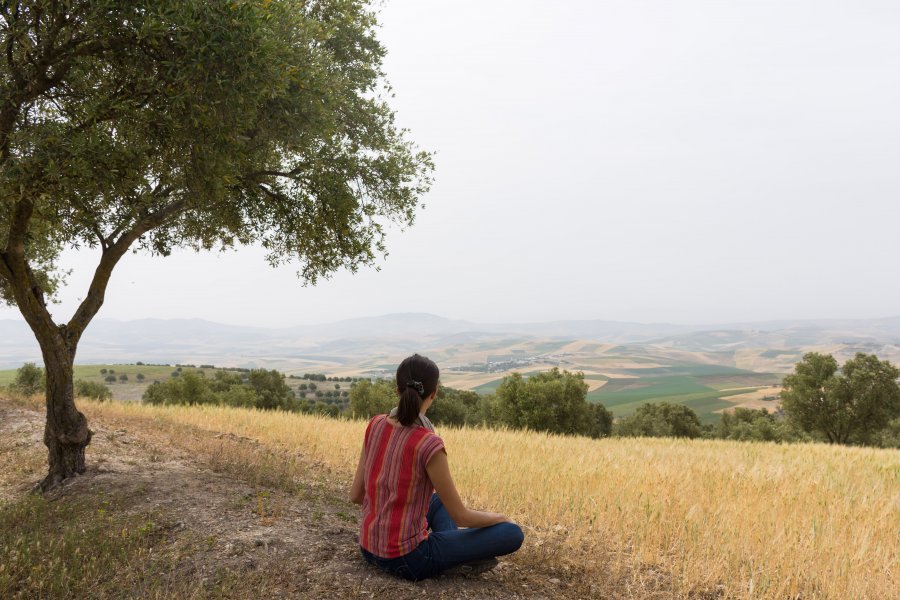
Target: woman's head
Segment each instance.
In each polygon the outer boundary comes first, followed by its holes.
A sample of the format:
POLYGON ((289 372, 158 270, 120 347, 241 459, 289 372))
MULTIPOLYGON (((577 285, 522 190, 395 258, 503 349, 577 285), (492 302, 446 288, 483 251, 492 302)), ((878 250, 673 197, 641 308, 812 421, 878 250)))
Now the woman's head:
POLYGON ((402 361, 398 368, 396 376, 397 389, 400 397, 397 418, 401 424, 407 426, 412 424, 418 418, 423 401, 433 395, 437 389, 439 377, 439 370, 436 364, 428 358, 415 354, 402 361))

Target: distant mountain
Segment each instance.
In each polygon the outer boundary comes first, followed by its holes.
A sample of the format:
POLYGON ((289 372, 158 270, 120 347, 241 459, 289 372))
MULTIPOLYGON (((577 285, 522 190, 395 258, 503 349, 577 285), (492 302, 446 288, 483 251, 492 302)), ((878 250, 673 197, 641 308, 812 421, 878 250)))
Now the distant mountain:
MULTIPOLYGON (((565 320, 542 323, 479 323, 448 319, 428 313, 404 313, 340 321, 329 324, 287 327, 278 329, 227 325, 199 319, 145 319, 129 321, 99 319, 87 329, 79 349, 79 362, 208 362, 247 366, 271 364, 356 365, 399 355, 418 349, 450 349, 458 347, 483 354, 520 345, 520 353, 544 352, 540 340, 586 340, 619 345, 640 344, 674 351, 731 354, 743 348, 770 349, 777 356, 794 357, 804 348, 839 347, 845 350, 900 352, 900 317, 863 320, 792 320, 692 326, 658 323, 650 324, 593 320, 565 320)), ((40 361, 40 352, 28 326, 21 320, 0 320, 0 368, 16 367, 25 361, 40 361)))

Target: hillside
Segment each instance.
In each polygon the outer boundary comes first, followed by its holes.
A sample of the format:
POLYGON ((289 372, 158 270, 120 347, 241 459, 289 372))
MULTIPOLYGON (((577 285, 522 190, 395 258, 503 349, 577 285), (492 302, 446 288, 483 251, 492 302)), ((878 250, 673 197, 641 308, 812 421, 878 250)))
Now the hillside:
MULTIPOLYGON (((90 326, 78 351, 79 376, 100 382, 99 368, 110 367, 135 375, 126 363, 213 364, 221 367, 274 368, 291 375, 315 372, 337 377, 391 377, 400 359, 413 352, 426 354, 441 365, 444 385, 491 394, 510 372, 533 373, 556 367, 584 373, 589 387, 588 400, 604 403, 618 417, 627 416, 646 402, 670 401, 690 406, 706 424, 718 421, 722 411, 736 406, 777 410, 780 380, 807 351, 832 352, 841 362, 859 352, 876 353, 880 358, 900 363, 900 319, 791 321, 729 324, 713 327, 580 321, 527 324, 481 324, 450 320, 427 314, 395 314, 314 326, 269 329, 224 325, 201 320, 143 320, 123 322, 102 319, 90 326)), ((0 370, 0 384, 25 360, 39 361, 40 355, 28 327, 21 321, 0 320, 0 370)), ((111 384, 116 399, 138 400, 149 381, 169 376, 164 368, 144 383, 111 384)))
MULTIPOLYGON (((270 329, 227 325, 196 319, 118 321, 100 318, 87 329, 79 348, 79 362, 116 362, 207 363, 228 366, 278 368, 288 372, 301 371, 366 374, 379 372, 414 350, 429 353, 448 369, 488 363, 494 360, 558 360, 557 354, 569 352, 574 344, 586 358, 598 358, 615 346, 619 355, 645 363, 657 360, 728 366, 762 372, 785 372, 803 351, 820 348, 846 357, 857 351, 878 352, 884 359, 900 359, 900 319, 794 321, 693 326, 582 321, 524 324, 481 324, 445 319, 434 315, 400 314, 311 326, 270 329)), ((26 361, 39 361, 40 354, 28 326, 21 320, 0 320, 0 368, 14 368, 26 361)))
MULTIPOLYGON (((40 560, 49 576, 62 578, 60 568, 72 566, 71 557, 53 560, 61 550, 34 545, 52 539, 70 511, 85 520, 87 537, 68 527, 67 550, 100 552, 107 581, 96 586, 108 597, 121 597, 118 585, 147 597, 242 597, 264 595, 286 597, 436 597, 505 598, 607 597, 624 598, 895 598, 900 592, 892 575, 900 564, 900 552, 895 533, 900 528, 899 451, 867 448, 655 439, 587 439, 508 431, 443 429, 456 482, 470 505, 504 511, 526 529, 526 546, 496 571, 476 580, 446 579, 415 585, 398 582, 371 571, 356 559, 353 535, 356 508, 344 501, 365 423, 291 414, 210 407, 152 407, 130 403, 80 402, 97 434, 88 451, 90 472, 66 485, 56 502, 31 504, 17 500, 41 475, 40 415, 28 406, 0 403, 0 453, 5 464, 16 466, 0 478, 3 526, 0 548, 18 547, 17 560, 40 560)), ((27 586, 21 570, 0 571, 0 597, 9 585, 27 586)))

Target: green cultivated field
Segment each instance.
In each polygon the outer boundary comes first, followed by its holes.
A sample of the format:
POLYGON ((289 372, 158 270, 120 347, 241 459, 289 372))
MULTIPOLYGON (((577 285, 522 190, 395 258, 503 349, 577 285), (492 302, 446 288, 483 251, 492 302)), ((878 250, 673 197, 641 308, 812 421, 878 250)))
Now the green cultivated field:
MULTIPOLYGON (((726 398, 780 383, 782 377, 776 374, 758 373, 725 366, 701 364, 684 364, 664 367, 619 369, 619 373, 630 377, 618 377, 595 374, 585 374, 585 380, 607 380, 604 386, 588 393, 587 400, 594 402, 601 402, 619 418, 633 414, 642 404, 663 401, 686 405, 696 412, 703 423, 716 423, 721 418, 716 411, 733 405, 726 398)), ((502 382, 502 377, 473 388, 477 392, 483 394, 493 394, 502 382)))
POLYGON ((780 376, 774 374, 758 373, 727 367, 712 365, 680 365, 669 367, 624 370, 623 374, 635 375, 639 378, 610 378, 606 385, 588 394, 588 400, 601 402, 614 413, 616 417, 626 416, 636 411, 640 405, 651 402, 671 402, 685 405, 694 410, 702 422, 718 422, 719 416, 715 411, 732 406, 725 398, 745 393, 780 382, 780 376))

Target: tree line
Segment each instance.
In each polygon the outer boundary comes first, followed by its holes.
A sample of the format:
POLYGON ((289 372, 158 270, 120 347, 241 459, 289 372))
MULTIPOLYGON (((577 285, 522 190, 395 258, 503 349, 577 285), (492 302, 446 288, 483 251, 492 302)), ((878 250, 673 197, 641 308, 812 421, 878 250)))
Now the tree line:
MULTIPOLYGON (((782 406, 775 414, 763 409, 736 408, 722 413, 718 424, 704 424, 689 406, 668 402, 642 404, 632 415, 617 419, 600 403, 588 402, 584 374, 555 369, 525 377, 517 372, 505 377, 494 394, 487 395, 441 386, 427 416, 437 425, 499 427, 594 437, 674 437, 776 442, 824 442, 900 448, 900 370, 873 355, 859 353, 840 368, 832 355, 808 353, 783 380, 782 406)), ((286 376, 275 370, 243 369, 236 372, 217 369, 210 378, 202 371, 185 371, 178 377, 149 385, 142 399, 151 404, 217 404, 227 406, 321 414, 333 417, 367 418, 389 412, 396 404, 396 392, 393 381, 352 378, 350 390, 318 390, 314 381, 346 381, 346 378, 295 377, 309 382, 300 385, 300 396, 286 384, 286 376)), ((43 371, 30 362, 18 370, 12 389, 29 395, 43 391, 43 371)), ((80 396, 103 400, 111 398, 110 390, 100 383, 79 380, 75 385, 80 396)))

